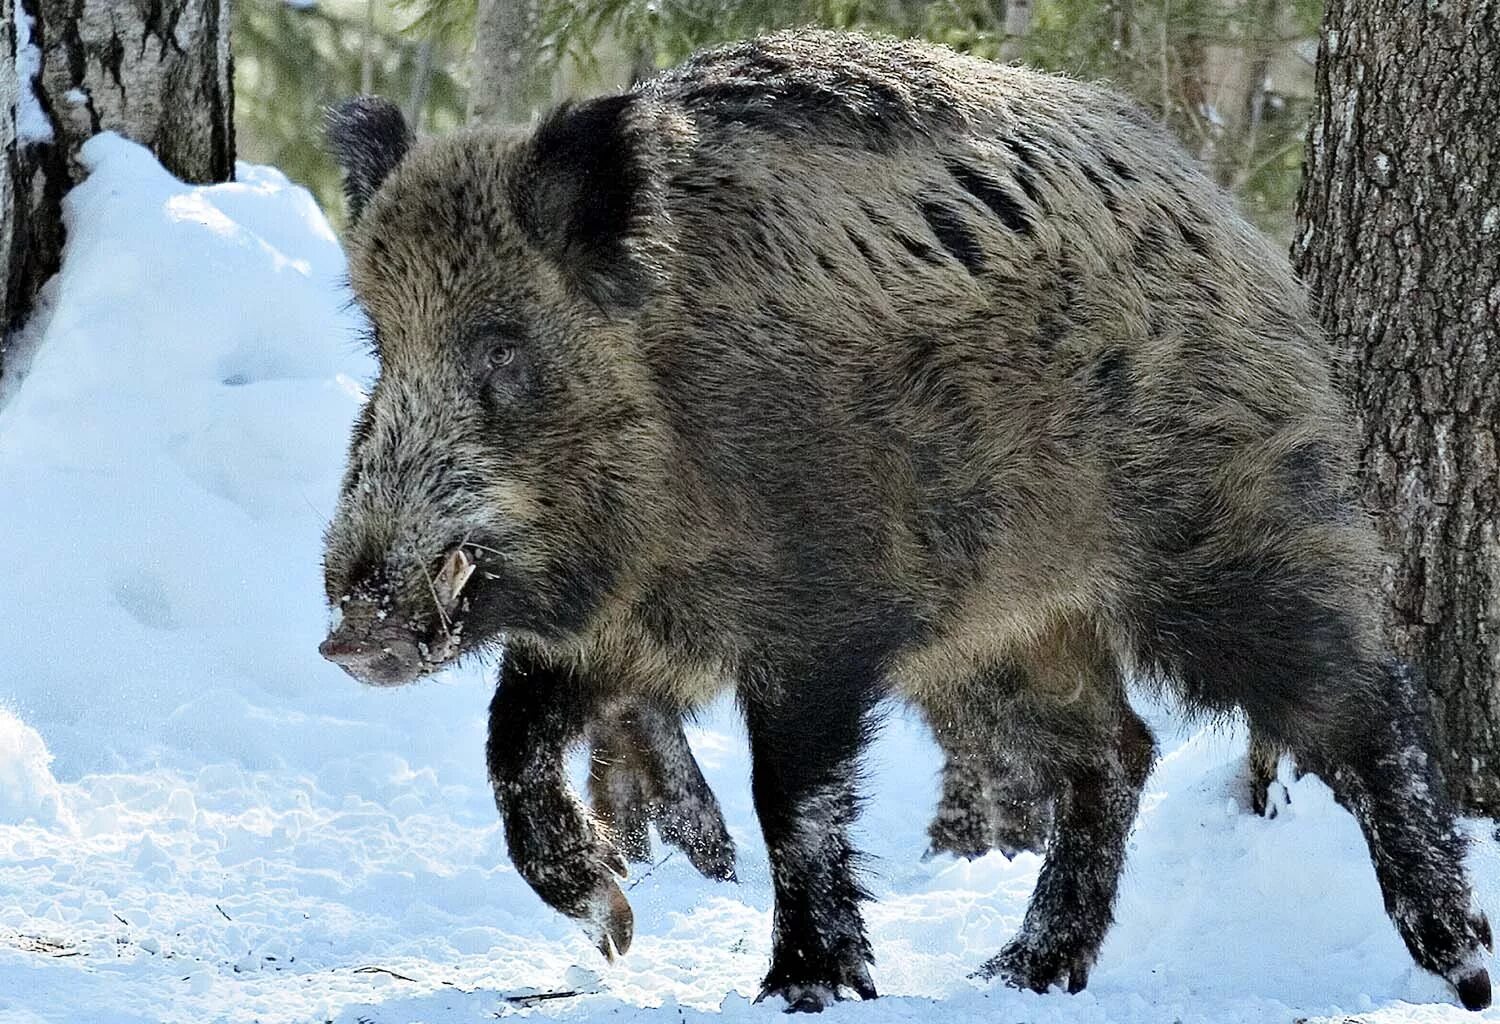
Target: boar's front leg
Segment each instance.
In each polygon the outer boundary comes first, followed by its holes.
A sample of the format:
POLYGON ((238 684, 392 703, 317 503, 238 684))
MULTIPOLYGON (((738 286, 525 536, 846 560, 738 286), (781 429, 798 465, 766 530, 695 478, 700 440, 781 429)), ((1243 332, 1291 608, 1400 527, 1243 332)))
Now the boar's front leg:
POLYGON ((859 695, 830 692, 823 686, 790 700, 784 686, 742 688, 752 761, 752 794, 769 855, 774 891, 772 959, 759 999, 780 995, 792 1011, 820 1011, 849 988, 865 1000, 877 996, 867 965, 873 960, 860 909, 860 902, 869 898, 854 876, 856 854, 847 834, 857 809, 856 782, 857 760, 866 730, 869 701, 859 695))
POLYGON ((633 913, 615 878, 625 874, 626 863, 603 830, 594 823, 568 783, 566 764, 567 749, 582 737, 586 724, 597 715, 601 701, 596 688, 572 671, 551 666, 524 651, 508 648, 502 663, 499 682, 490 709, 487 755, 489 772, 513 864, 544 902, 578 922, 608 960, 628 950, 633 932, 633 913))

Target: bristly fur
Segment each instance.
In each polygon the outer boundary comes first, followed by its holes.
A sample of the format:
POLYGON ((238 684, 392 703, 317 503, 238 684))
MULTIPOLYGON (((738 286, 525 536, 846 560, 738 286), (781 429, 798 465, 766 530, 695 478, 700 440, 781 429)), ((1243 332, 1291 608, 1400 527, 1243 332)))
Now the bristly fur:
POLYGON ((527 134, 476 131, 410 146, 400 129, 356 136, 395 140, 383 154, 345 146, 361 214, 348 239, 352 286, 379 333, 381 373, 360 424, 326 556, 328 594, 368 636, 365 678, 391 684, 430 670, 426 643, 451 625, 468 650, 508 637, 491 726, 490 763, 516 865, 549 903, 583 920, 607 953, 628 946, 629 917, 612 876, 619 854, 568 791, 562 756, 615 701, 647 701, 671 715, 733 689, 749 723, 754 795, 776 882, 775 937, 766 990, 809 1010, 847 990, 873 996, 849 824, 870 711, 887 694, 915 701, 964 756, 1023 768, 1028 801, 1050 810, 1045 866, 1022 931, 985 969, 1029 988, 1083 987, 1105 932, 1153 740, 1123 697, 1127 670, 1163 677, 1192 708, 1244 711, 1259 736, 1321 772, 1364 827, 1388 908, 1413 955, 1474 1005, 1489 999, 1458 838, 1406 675, 1390 663, 1376 629, 1374 533, 1354 500, 1351 437, 1321 338, 1285 261, 1158 126, 1113 92, 916 43, 796 31, 708 51, 626 95, 565 108, 527 134), (434 617, 427 579, 460 546, 479 567, 451 624, 434 617))
POLYGON ((415 139, 397 106, 379 97, 363 96, 347 100, 327 110, 325 116, 325 131, 329 146, 344 173, 344 188, 350 222, 357 222, 369 200, 410 148, 415 139))

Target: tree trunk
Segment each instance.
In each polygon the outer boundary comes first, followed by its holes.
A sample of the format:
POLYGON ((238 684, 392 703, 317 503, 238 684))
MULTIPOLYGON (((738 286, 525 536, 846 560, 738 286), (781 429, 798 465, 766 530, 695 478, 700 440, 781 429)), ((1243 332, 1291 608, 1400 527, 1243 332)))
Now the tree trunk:
POLYGON ((1272 65, 1276 56, 1283 11, 1283 0, 1250 0, 1243 6, 1244 30, 1240 51, 1244 66, 1244 93, 1234 130, 1236 140, 1231 162, 1226 161, 1219 181, 1233 191, 1240 192, 1260 168, 1265 157, 1261 147, 1267 112, 1268 88, 1272 65))
POLYGON ((1134 40, 1134 0, 1110 0, 1107 6, 1111 24, 1111 50, 1120 61, 1132 52, 1134 40))
POLYGON ((502 124, 524 123, 551 100, 551 75, 543 68, 536 52, 536 20, 539 15, 536 0, 478 0, 470 110, 471 120, 502 124))
POLYGON ((1463 807, 1492 816, 1500 814, 1500 498, 1496 433, 1500 418, 1500 120, 1500 0, 1453 0, 1440 4, 1384 0, 1328 0, 1319 55, 1316 107, 1299 206, 1299 234, 1292 257, 1312 290, 1317 313, 1343 361, 1341 375, 1359 421, 1366 502, 1376 511, 1388 559, 1383 579, 1391 638, 1398 651, 1423 669, 1431 687, 1435 727, 1449 782, 1463 807))
POLYGON ((227 181, 233 174, 232 67, 229 45, 230 0, 153 0, 149 3, 122 3, 111 0, 1 0, 7 7, 19 2, 31 20, 30 33, 41 67, 34 83, 20 82, 19 117, 11 115, 0 138, 16 140, 7 150, 4 219, 10 233, 2 326, 14 325, 27 312, 41 284, 57 269, 63 242, 61 197, 84 176, 76 156, 84 141, 101 131, 115 131, 149 147, 171 173, 191 182, 227 181))
POLYGON ((13 0, 0 0, 0 375, 4 370, 4 331, 11 320, 8 285, 12 245, 15 202, 14 183, 18 173, 16 129, 18 90, 13 0))
POLYGON ((1030 29, 1033 11, 1033 0, 1010 0, 1005 5, 1003 26, 1004 38, 999 51, 999 59, 1003 61, 1017 61, 1023 56, 1030 29))

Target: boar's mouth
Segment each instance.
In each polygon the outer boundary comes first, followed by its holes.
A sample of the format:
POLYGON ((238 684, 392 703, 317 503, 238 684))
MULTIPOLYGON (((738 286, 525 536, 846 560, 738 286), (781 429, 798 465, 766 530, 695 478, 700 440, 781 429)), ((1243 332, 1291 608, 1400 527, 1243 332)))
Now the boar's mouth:
POLYGON ((428 611, 407 621, 391 613, 389 599, 378 594, 356 592, 342 598, 336 612, 337 621, 319 648, 321 654, 360 681, 375 686, 400 686, 437 671, 458 658, 463 646, 465 617, 469 604, 465 592, 479 565, 461 543, 443 557, 435 573, 423 569, 437 619, 433 626, 428 611))

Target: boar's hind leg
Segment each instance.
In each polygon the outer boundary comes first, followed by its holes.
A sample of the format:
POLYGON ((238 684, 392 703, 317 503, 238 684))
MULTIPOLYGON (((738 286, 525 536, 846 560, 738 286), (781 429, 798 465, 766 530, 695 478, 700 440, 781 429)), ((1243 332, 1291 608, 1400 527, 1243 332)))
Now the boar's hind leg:
POLYGON ((734 880, 735 849, 716 798, 704 778, 683 731, 681 714, 654 701, 640 700, 610 712, 589 726, 592 754, 589 779, 590 797, 596 813, 611 829, 623 853, 632 861, 643 862, 651 858, 647 822, 654 822, 662 839, 683 851, 699 873, 714 880, 734 880))
POLYGON ((977 858, 989 852, 995 844, 996 828, 991 781, 992 772, 987 758, 965 747, 952 731, 934 726, 934 736, 944 755, 941 795, 935 814, 928 827, 929 845, 926 857, 947 853, 965 859, 977 858))
POLYGON ((967 741, 957 722, 958 715, 924 707, 922 711, 944 756, 940 802, 928 828, 929 848, 926 857, 947 853, 966 859, 979 858, 994 848, 1010 858, 1023 851, 1041 853, 1050 822, 1051 798, 1032 772, 1025 770, 1010 757, 998 754, 984 744, 967 741))
POLYGON ((1364 833, 1389 914, 1416 963, 1450 981, 1466 1009, 1482 1009, 1490 1004, 1491 992, 1483 948, 1492 948, 1490 926, 1483 914, 1473 911, 1464 865, 1465 840, 1456 828, 1454 812, 1427 733, 1425 696, 1406 666, 1388 659, 1368 667, 1360 676, 1363 714, 1344 719, 1344 728, 1291 738, 1299 763, 1329 782, 1340 802, 1355 815, 1364 833))
POLYGON ((752 756, 752 792, 770 860, 774 891, 772 958, 759 998, 782 996, 790 1010, 819 1012, 849 989, 866 1000, 877 995, 867 968, 872 959, 859 904, 869 897, 855 879, 856 853, 847 834, 857 809, 857 761, 868 727, 870 695, 832 693, 828 689, 808 685, 794 702, 783 695, 789 687, 757 687, 741 690, 752 756))
POLYGON ((627 866, 603 829, 597 827, 572 791, 567 777, 566 754, 599 710, 596 691, 570 671, 549 666, 523 652, 508 647, 503 660, 499 683, 490 707, 487 755, 489 772, 513 864, 544 902, 578 921, 607 959, 628 950, 633 932, 633 914, 614 876, 624 876, 627 866))
POLYGON ((1270 819, 1277 817, 1279 805, 1287 800, 1285 791, 1278 780, 1278 765, 1283 750, 1275 743, 1255 730, 1251 730, 1246 762, 1251 796, 1252 810, 1256 815, 1270 819), (1273 786, 1278 798, 1272 800, 1273 786))
POLYGON ((1371 636, 1365 588, 1324 529, 1320 546, 1301 541, 1287 550, 1177 559, 1171 572, 1159 575, 1157 592, 1179 596, 1149 607, 1141 660, 1177 683, 1187 704, 1219 712, 1243 707, 1254 733, 1291 752, 1299 765, 1323 778, 1362 826, 1389 915, 1417 963, 1450 981, 1468 1008, 1489 1005, 1490 985, 1481 948, 1490 944, 1489 927, 1483 916, 1473 913, 1463 861, 1464 847, 1428 736, 1423 695, 1406 669, 1380 654, 1371 636))
POLYGON ((1006 743, 1031 751, 1039 770, 1054 779, 1055 794, 1052 830, 1039 878, 1018 934, 977 972, 981 977, 1002 977, 1011 985, 1043 993, 1055 983, 1074 993, 1083 989, 1111 921, 1128 836, 1154 756, 1154 742, 1146 726, 1129 706, 1117 674, 1089 682, 1096 690, 1073 706, 1028 699, 1009 711, 1005 731, 1020 733, 1006 743))

